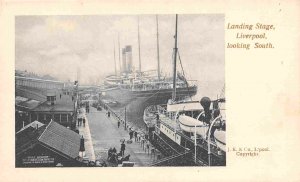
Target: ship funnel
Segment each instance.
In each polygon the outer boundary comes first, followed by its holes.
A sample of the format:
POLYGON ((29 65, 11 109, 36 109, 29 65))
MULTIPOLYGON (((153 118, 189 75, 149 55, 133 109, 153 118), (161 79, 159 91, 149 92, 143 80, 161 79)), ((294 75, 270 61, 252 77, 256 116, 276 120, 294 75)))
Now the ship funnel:
POLYGON ((200 104, 201 104, 203 108, 205 113, 205 117, 203 118, 204 122, 209 123, 210 123, 211 116, 210 109, 211 102, 210 98, 206 97, 204 97, 200 100, 200 104))

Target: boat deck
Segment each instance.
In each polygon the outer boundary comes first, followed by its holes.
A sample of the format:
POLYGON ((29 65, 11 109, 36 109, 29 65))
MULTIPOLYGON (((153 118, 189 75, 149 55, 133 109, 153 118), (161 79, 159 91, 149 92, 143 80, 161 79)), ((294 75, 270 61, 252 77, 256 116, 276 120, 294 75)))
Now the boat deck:
MULTIPOLYGON (((179 123, 175 122, 165 115, 163 114, 159 114, 160 121, 170 129, 173 131, 177 130, 176 131, 176 134, 180 135, 180 136, 186 140, 191 141, 189 142, 195 143, 193 139, 185 135, 180 128, 179 123)), ((197 146, 200 147, 206 151, 208 150, 208 143, 206 139, 202 138, 197 138, 197 146)), ((224 157, 224 156, 220 156, 218 153, 218 149, 214 141, 211 141, 211 151, 214 156, 220 159, 223 159, 224 157)), ((226 155, 225 157, 226 158, 226 155)))

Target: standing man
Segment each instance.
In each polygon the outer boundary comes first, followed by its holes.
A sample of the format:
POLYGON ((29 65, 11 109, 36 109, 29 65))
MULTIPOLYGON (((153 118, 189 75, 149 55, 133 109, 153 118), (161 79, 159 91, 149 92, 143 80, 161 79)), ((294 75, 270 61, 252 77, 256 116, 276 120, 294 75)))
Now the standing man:
POLYGON ((150 143, 147 139, 146 145, 146 149, 149 156, 150 147, 150 143))
POLYGON ((85 117, 83 117, 83 125, 85 128, 85 121, 86 123, 85 117))
POLYGON ((135 142, 137 142, 137 131, 134 131, 135 142))
POLYGON ((131 141, 133 137, 133 132, 132 130, 129 132, 130 138, 131 141))
POLYGON ((124 140, 121 145, 121 154, 123 158, 124 156, 125 146, 126 146, 124 142, 124 140))
POLYGON ((141 145, 144 151, 145 144, 144 146, 145 142, 145 139, 143 137, 141 140, 141 145))
POLYGON ((118 129, 120 126, 120 121, 118 119, 118 129))

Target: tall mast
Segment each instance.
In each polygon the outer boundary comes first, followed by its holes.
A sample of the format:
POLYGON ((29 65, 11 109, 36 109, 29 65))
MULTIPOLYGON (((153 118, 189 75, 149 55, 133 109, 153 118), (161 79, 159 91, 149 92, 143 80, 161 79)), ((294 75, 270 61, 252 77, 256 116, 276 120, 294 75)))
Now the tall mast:
POLYGON ((138 43, 139 57, 139 72, 141 72, 141 61, 140 48, 140 38, 139 25, 139 16, 138 18, 138 43))
POLYGON ((174 53, 173 68, 173 86, 172 101, 175 101, 176 99, 176 65, 177 51, 178 47, 177 49, 177 28, 178 16, 176 13, 176 18, 175 33, 175 44, 174 53))
POLYGON ((157 33, 157 61, 158 65, 157 66, 158 80, 160 80, 160 67, 159 52, 159 37, 158 22, 158 15, 156 15, 156 19, 157 33))
POLYGON ((115 54, 115 42, 114 44, 114 57, 115 71, 115 75, 117 75, 117 68, 115 54))
POLYGON ((80 69, 81 68, 77 67, 77 76, 76 74, 77 84, 79 82, 80 76, 80 69))
POLYGON ((121 65, 120 52, 120 44, 119 33, 118 35, 118 45, 119 59, 119 66, 120 76, 121 74, 121 69, 122 71, 121 65))

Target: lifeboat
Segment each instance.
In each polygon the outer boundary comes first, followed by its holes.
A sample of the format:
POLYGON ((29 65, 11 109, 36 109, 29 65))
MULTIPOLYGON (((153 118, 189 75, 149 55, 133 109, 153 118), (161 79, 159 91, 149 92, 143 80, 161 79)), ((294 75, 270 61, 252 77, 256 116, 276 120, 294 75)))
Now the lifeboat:
POLYGON ((198 120, 194 118, 184 115, 180 115, 179 118, 180 128, 184 131, 188 132, 193 133, 195 132, 195 128, 196 126, 196 134, 201 136, 202 138, 206 138, 207 132, 209 128, 209 125, 198 120))
POLYGON ((217 145, 221 150, 225 152, 226 150, 226 132, 223 130, 216 130, 214 133, 214 135, 215 141, 217 145))

